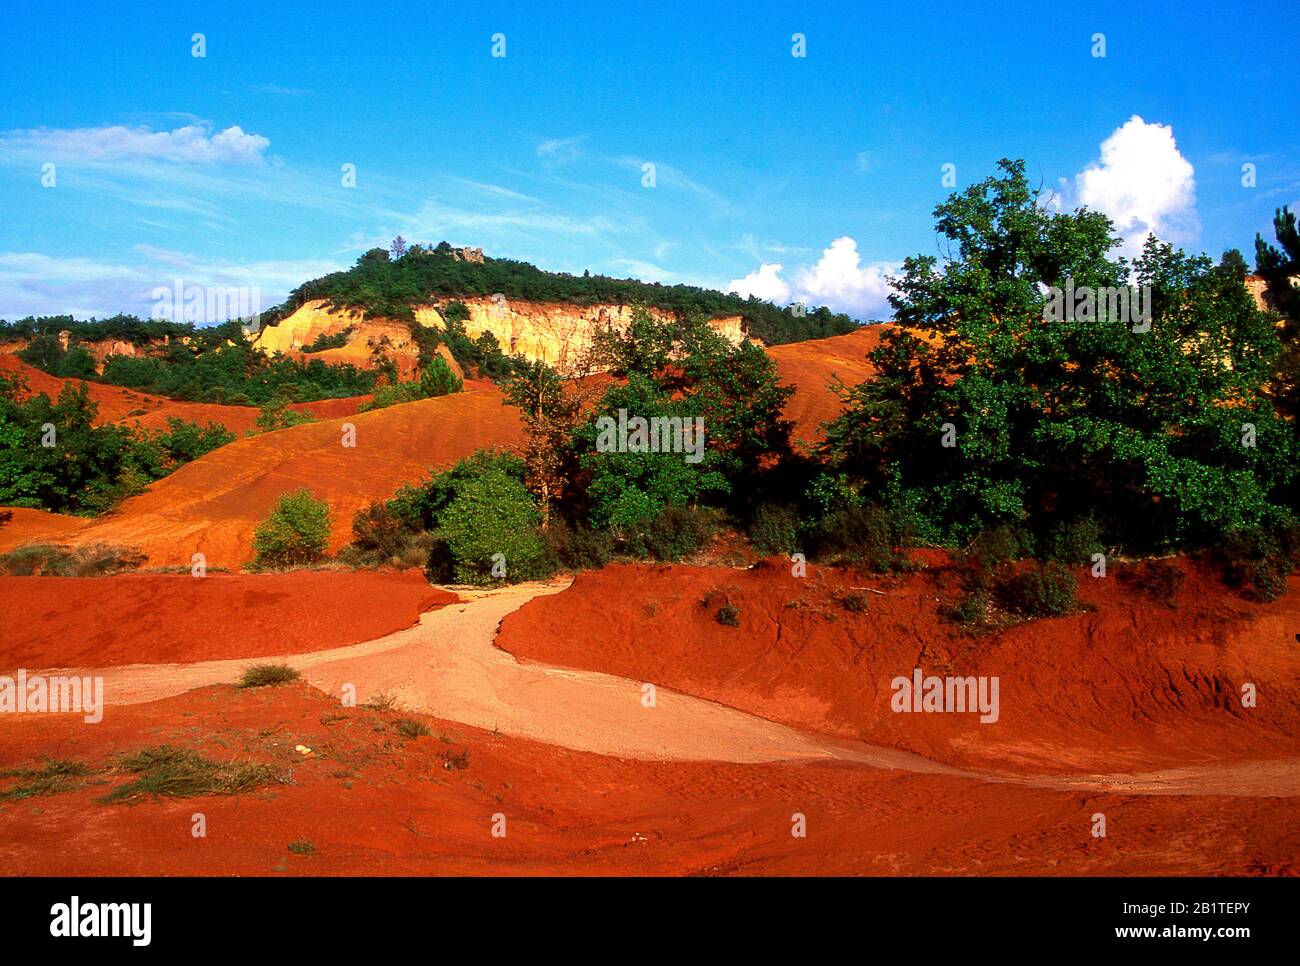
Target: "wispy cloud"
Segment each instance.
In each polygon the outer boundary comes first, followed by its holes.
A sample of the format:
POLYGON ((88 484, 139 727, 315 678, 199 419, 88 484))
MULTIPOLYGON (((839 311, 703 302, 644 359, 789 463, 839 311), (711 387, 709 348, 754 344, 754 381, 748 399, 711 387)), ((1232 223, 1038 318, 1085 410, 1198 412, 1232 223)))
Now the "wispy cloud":
POLYGON ((168 131, 154 131, 142 126, 132 127, 119 125, 91 128, 11 130, 0 135, 0 158, 18 158, 54 162, 71 162, 83 165, 144 160, 200 165, 239 164, 262 164, 271 140, 261 135, 245 132, 239 125, 232 125, 214 134, 208 125, 191 124, 168 131))

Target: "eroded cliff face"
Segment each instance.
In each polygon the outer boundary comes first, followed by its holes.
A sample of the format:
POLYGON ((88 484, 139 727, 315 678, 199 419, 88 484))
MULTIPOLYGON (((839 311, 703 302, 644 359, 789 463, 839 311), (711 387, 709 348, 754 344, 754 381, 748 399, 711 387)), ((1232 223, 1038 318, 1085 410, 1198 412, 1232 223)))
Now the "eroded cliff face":
MULTIPOLYGON (((487 297, 460 298, 470 313, 463 327, 472 340, 487 332, 495 337, 503 352, 566 369, 590 346, 597 330, 609 326, 621 332, 629 324, 634 308, 626 305, 600 304, 585 306, 570 303, 497 300, 487 297)), ((377 319, 365 320, 359 312, 347 310, 330 311, 324 301, 309 302, 276 325, 264 328, 255 339, 255 345, 269 353, 282 353, 299 358, 316 358, 331 364, 351 363, 361 368, 376 368, 379 351, 385 353, 397 363, 403 380, 413 377, 419 351, 405 323, 377 319), (308 354, 302 349, 323 335, 334 335, 349 330, 346 346, 308 354)), ((710 325, 735 346, 746 338, 740 315, 713 319, 710 325)), ((439 308, 431 304, 414 309, 418 324, 443 330, 446 324, 439 308)), ((651 314, 666 320, 673 316, 668 312, 650 308, 651 314)))
MULTIPOLYGON (((608 326, 620 332, 630 323, 634 308, 628 305, 608 304, 581 305, 570 303, 540 302, 482 297, 468 297, 457 300, 464 303, 470 315, 464 324, 466 333, 473 340, 485 332, 491 333, 506 354, 517 354, 533 361, 543 361, 563 371, 574 363, 592 343, 595 332, 608 326)), ((736 346, 746 338, 741 316, 732 316, 711 320, 711 326, 736 346)), ((446 327, 441 312, 432 305, 416 308, 416 316, 421 323, 441 329, 446 327)), ((662 320, 672 319, 672 312, 651 308, 648 313, 662 320)))
POLYGON ((397 365, 400 378, 404 380, 412 378, 418 366, 419 349, 405 323, 379 319, 364 319, 361 312, 349 310, 330 311, 324 301, 317 300, 304 305, 277 325, 264 327, 254 339, 254 345, 270 354, 281 353, 290 357, 309 360, 314 358, 333 365, 350 364, 363 369, 378 368, 383 357, 389 358, 397 365), (335 335, 348 331, 346 344, 341 347, 309 353, 302 351, 322 336, 335 335))

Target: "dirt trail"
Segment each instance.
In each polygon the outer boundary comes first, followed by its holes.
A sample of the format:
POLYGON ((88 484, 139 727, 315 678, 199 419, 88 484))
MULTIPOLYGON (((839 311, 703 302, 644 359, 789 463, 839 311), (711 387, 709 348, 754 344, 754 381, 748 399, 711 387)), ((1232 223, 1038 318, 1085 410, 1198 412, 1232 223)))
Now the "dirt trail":
POLYGON ((329 694, 340 696, 345 685, 354 685, 358 704, 377 694, 392 695, 399 707, 490 730, 578 750, 624 758, 745 763, 808 760, 840 760, 874 767, 1071 791, 1112 791, 1133 794, 1196 794, 1242 796, 1300 796, 1300 763, 1294 759, 1182 768, 1128 775, 1030 776, 960 770, 911 753, 794 729, 714 702, 657 688, 653 708, 643 705, 643 683, 612 675, 519 661, 493 644, 500 620, 531 599, 564 591, 566 584, 531 583, 497 590, 462 592, 463 601, 422 615, 418 626, 359 644, 306 654, 182 664, 129 665, 100 670, 107 705, 138 705, 213 684, 232 683, 250 663, 281 662, 298 669, 308 682, 329 694))

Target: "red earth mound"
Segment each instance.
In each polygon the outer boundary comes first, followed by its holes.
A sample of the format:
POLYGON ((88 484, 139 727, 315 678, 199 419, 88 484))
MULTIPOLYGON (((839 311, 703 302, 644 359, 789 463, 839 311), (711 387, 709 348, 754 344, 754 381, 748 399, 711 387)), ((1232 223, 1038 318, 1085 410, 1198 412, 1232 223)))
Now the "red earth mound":
POLYGON ((238 568, 251 559, 252 534, 283 494, 304 487, 329 504, 333 525, 330 549, 335 551, 350 541, 353 514, 373 501, 389 498, 403 484, 417 481, 433 469, 445 467, 483 446, 513 446, 523 439, 517 410, 503 405, 501 393, 488 383, 470 382, 464 392, 262 434, 234 442, 184 466, 77 534, 76 543, 100 542, 140 548, 151 566, 190 566, 193 553, 204 553, 208 567, 238 568), (355 426, 355 447, 344 447, 344 426, 355 426))
POLYGON ((0 554, 27 543, 40 542, 66 542, 92 522, 86 518, 57 514, 38 509, 12 507, 0 509, 0 554), (9 519, 3 519, 7 513, 9 519))
POLYGON ((1174 609, 1117 577, 1118 562, 1105 580, 1080 575, 1079 599, 1093 608, 1071 616, 1026 622, 993 634, 973 636, 939 617, 940 602, 954 593, 952 576, 939 569, 890 580, 861 578, 847 572, 810 567, 806 578, 793 577, 789 563, 775 558, 746 571, 684 566, 617 565, 580 575, 565 593, 533 600, 504 620, 497 644, 518 657, 630 677, 719 702, 787 724, 903 749, 955 765, 1047 773, 1124 770, 1235 758, 1266 759, 1300 752, 1300 585, 1294 577, 1287 596, 1263 606, 1244 602, 1191 564, 1174 609), (996 722, 980 723, 978 713, 897 713, 890 709, 895 677, 910 677, 918 666, 926 675, 998 677, 1000 714, 996 722), (722 626, 714 617, 724 602, 739 608, 739 627, 722 626), (1246 683, 1258 689, 1257 708, 1243 708, 1240 697, 1246 683))
POLYGON ((364 642, 413 625, 423 611, 456 601, 455 595, 430 586, 418 570, 400 572, 302 571, 254 576, 211 573, 201 579, 186 574, 132 574, 98 578, 0 577, 0 668, 103 667, 137 663, 174 663, 300 653, 364 642))
POLYGON ((398 713, 345 707, 302 684, 251 690, 214 686, 155 703, 109 708, 102 722, 88 727, 75 715, 12 714, 0 721, 0 770, 41 768, 48 757, 83 763, 91 771, 57 792, 24 798, 4 794, 22 786, 20 777, 0 779, 0 859, 10 875, 226 875, 629 874, 657 875, 858 874, 1105 875, 1294 873, 1300 838, 1292 799, 1161 796, 1076 793, 826 764, 750 765, 626 760, 573 751, 424 718, 433 734, 408 740, 398 735, 398 713), (199 751, 215 761, 265 762, 284 779, 252 794, 175 799, 142 795, 129 804, 107 804, 102 797, 133 779, 113 767, 117 755, 165 744, 199 751), (1091 816, 1101 810, 1110 820, 1107 838, 1093 838, 1091 816), (806 816, 807 837, 790 835, 795 811, 806 816), (195 812, 204 814, 207 836, 193 837, 195 812), (506 817, 505 837, 490 834, 496 814, 506 817), (290 853, 288 843, 306 840, 310 854, 290 853))
MULTIPOLYGON (((125 388, 91 381, 55 377, 24 363, 14 355, 0 353, 0 373, 22 375, 31 394, 44 393, 55 400, 66 382, 88 385, 91 397, 98 406, 97 423, 131 425, 157 430, 166 430, 169 417, 200 424, 220 423, 239 437, 253 430, 260 409, 254 407, 178 401, 125 388)), ((371 397, 362 396, 294 404, 290 408, 310 413, 320 418, 332 418, 354 414, 361 403, 371 397)))
POLYGON ((892 327, 888 324, 872 324, 846 335, 770 347, 767 351, 775 361, 780 381, 797 389, 785 409, 785 416, 796 423, 792 438, 797 441, 818 441, 821 437, 821 424, 834 418, 842 411, 842 403, 830 387, 836 376, 845 386, 854 386, 875 373, 867 354, 879 345, 882 335, 892 327))

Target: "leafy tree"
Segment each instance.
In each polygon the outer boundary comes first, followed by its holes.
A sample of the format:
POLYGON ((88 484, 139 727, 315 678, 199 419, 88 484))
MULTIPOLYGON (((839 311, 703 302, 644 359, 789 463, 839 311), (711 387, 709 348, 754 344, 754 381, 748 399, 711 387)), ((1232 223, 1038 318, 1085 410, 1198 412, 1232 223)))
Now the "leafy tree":
POLYGON ((1061 321, 1047 321, 1047 287, 1127 287, 1131 266, 1108 255, 1117 243, 1109 219, 1097 212, 1054 213, 1037 202, 1020 161, 1002 161, 1001 173, 950 197, 935 209, 938 228, 952 249, 942 267, 929 254, 906 259, 893 302, 898 323, 872 355, 880 377, 843 392, 847 411, 829 426, 824 455, 867 492, 885 492, 919 508, 956 542, 999 521, 1025 521, 1041 534, 1063 520, 1093 516, 1112 542, 1140 548, 1206 542, 1236 527, 1258 524, 1283 512, 1275 500, 1294 474, 1294 437, 1261 392, 1278 347, 1270 323, 1255 307, 1239 277, 1151 239, 1133 268, 1138 286, 1150 286, 1150 332, 1135 332, 1129 320, 1107 312, 1097 319, 1069 312, 1061 321), (1249 423, 1255 446, 1243 445, 1249 423))
POLYGON ((540 508, 542 530, 548 529, 552 504, 562 497, 576 473, 577 461, 571 438, 581 419, 584 395, 577 385, 565 383, 553 368, 541 362, 528 363, 522 372, 506 385, 504 402, 519 407, 527 436, 522 459, 525 465, 524 480, 529 490, 537 497, 540 508))
POLYGON ((1293 419, 1300 417, 1300 234, 1297 230, 1296 215, 1285 206, 1276 213, 1274 221, 1275 236, 1279 247, 1266 243, 1260 235, 1256 239, 1256 270, 1265 280, 1269 297, 1281 317, 1279 336, 1283 347, 1277 361, 1272 391, 1279 408, 1293 419))
POLYGON ((456 579, 460 582, 474 584, 488 583, 499 578, 491 572, 496 564, 504 566, 506 579, 525 579, 540 575, 544 568, 545 545, 539 533, 540 516, 532 497, 520 481, 498 468, 490 468, 458 485, 453 501, 439 514, 439 533, 446 541, 454 562, 456 579))

